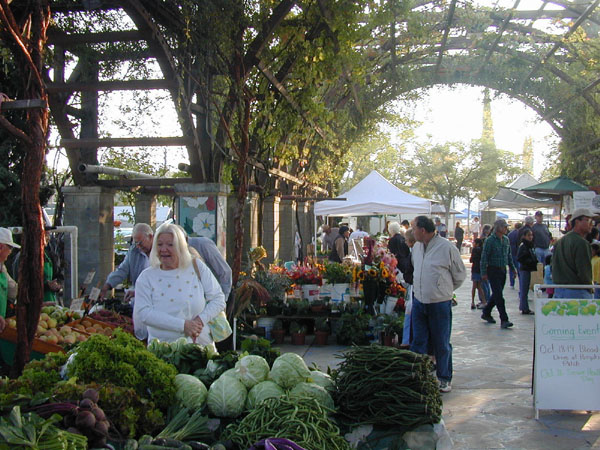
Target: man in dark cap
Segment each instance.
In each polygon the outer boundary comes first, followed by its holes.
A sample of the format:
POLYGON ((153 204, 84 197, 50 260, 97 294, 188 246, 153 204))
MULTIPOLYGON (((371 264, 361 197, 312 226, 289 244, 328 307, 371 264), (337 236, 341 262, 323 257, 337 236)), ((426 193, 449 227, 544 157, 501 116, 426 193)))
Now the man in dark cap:
POLYGON ((516 272, 513 262, 510 247, 510 243, 507 236, 508 224, 504 219, 499 219, 494 222, 494 226, 490 235, 484 243, 481 259, 481 270, 482 280, 489 280, 491 287, 492 293, 489 300, 483 309, 481 318, 489 323, 496 323, 491 314, 493 307, 497 307, 501 321, 501 328, 506 329, 512 327, 513 323, 509 321, 505 306, 505 300, 503 296, 503 291, 506 280, 506 268, 508 264, 509 271, 516 272))
POLYGON ((348 238, 350 234, 349 227, 344 225, 339 228, 338 236, 336 238, 333 244, 333 246, 329 255, 329 260, 335 262, 341 263, 343 259, 348 253, 348 238))
MULTIPOLYGON (((593 224, 592 218, 596 216, 588 208, 579 208, 572 212, 571 225, 571 230, 558 240, 554 248, 552 259, 552 280, 555 285, 592 285, 591 247, 586 238, 593 224)), ((593 299, 593 293, 584 289, 554 288, 554 298, 574 298, 593 299)))

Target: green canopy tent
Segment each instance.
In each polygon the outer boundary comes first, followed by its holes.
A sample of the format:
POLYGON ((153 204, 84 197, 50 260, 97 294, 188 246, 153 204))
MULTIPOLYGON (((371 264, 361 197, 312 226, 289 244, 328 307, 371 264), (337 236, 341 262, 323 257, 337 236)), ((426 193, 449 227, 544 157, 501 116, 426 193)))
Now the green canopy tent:
POLYGON ((561 176, 552 180, 526 187, 521 189, 523 191, 528 195, 539 198, 556 197, 566 195, 572 195, 573 192, 580 191, 588 191, 589 188, 565 176, 561 176))
POLYGON ((521 189, 527 195, 538 198, 552 198, 556 200, 560 199, 560 204, 559 217, 561 216, 563 204, 563 195, 571 195, 575 192, 580 191, 587 191, 590 189, 584 185, 564 176, 560 176, 552 180, 526 187, 521 189))

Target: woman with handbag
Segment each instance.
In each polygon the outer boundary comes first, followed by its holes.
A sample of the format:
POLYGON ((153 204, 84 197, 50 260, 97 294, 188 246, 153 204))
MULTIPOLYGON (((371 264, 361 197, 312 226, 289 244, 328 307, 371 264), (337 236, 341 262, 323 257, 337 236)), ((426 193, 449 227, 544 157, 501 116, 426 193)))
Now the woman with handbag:
POLYGON ((176 224, 163 224, 156 231, 150 257, 150 266, 141 273, 136 282, 136 301, 134 307, 134 322, 140 321, 148 329, 148 342, 154 339, 170 342, 185 336, 189 341, 204 345, 215 345, 208 323, 218 317, 224 310, 226 305, 224 295, 216 279, 207 266, 199 259, 193 258, 189 251, 185 236, 176 224))
POLYGON ((527 230, 523 233, 520 246, 518 247, 517 260, 519 263, 519 300, 520 298, 519 308, 522 314, 527 315, 532 315, 535 313, 529 308, 528 299, 528 293, 530 286, 531 276, 531 272, 537 271, 537 259, 534 248, 533 241, 533 233, 531 230, 527 230))

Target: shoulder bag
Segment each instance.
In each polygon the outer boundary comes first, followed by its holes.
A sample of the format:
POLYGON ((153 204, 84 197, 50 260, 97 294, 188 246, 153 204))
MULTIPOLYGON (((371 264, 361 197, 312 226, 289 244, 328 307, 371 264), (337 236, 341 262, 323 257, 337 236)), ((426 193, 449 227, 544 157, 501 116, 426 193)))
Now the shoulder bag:
MULTIPOLYGON (((216 342, 220 342, 228 338, 232 333, 232 329, 227 319, 225 312, 221 311, 217 316, 208 322, 208 325, 212 339, 216 342)), ((195 258, 192 261, 194 269, 198 278, 200 282, 202 282, 199 270, 195 258)))

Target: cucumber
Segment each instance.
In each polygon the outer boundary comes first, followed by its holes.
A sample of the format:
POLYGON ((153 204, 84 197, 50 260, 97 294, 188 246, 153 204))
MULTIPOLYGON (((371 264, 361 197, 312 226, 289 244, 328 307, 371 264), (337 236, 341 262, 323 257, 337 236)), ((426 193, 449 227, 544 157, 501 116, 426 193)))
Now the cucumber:
POLYGON ((164 447, 175 448, 181 448, 185 445, 182 441, 174 439, 168 438, 157 438, 152 441, 153 446, 154 445, 159 445, 164 447))
POLYGON ((125 444, 123 448, 123 450, 138 450, 138 441, 137 441, 134 439, 128 439, 125 444))
POLYGON ((139 439, 138 444, 141 445, 151 444, 154 438, 152 436, 148 435, 144 435, 139 439))
POLYGON ((211 446, 210 446, 207 444, 201 442, 195 441, 188 441, 187 443, 192 449, 193 450, 211 450, 211 446))

